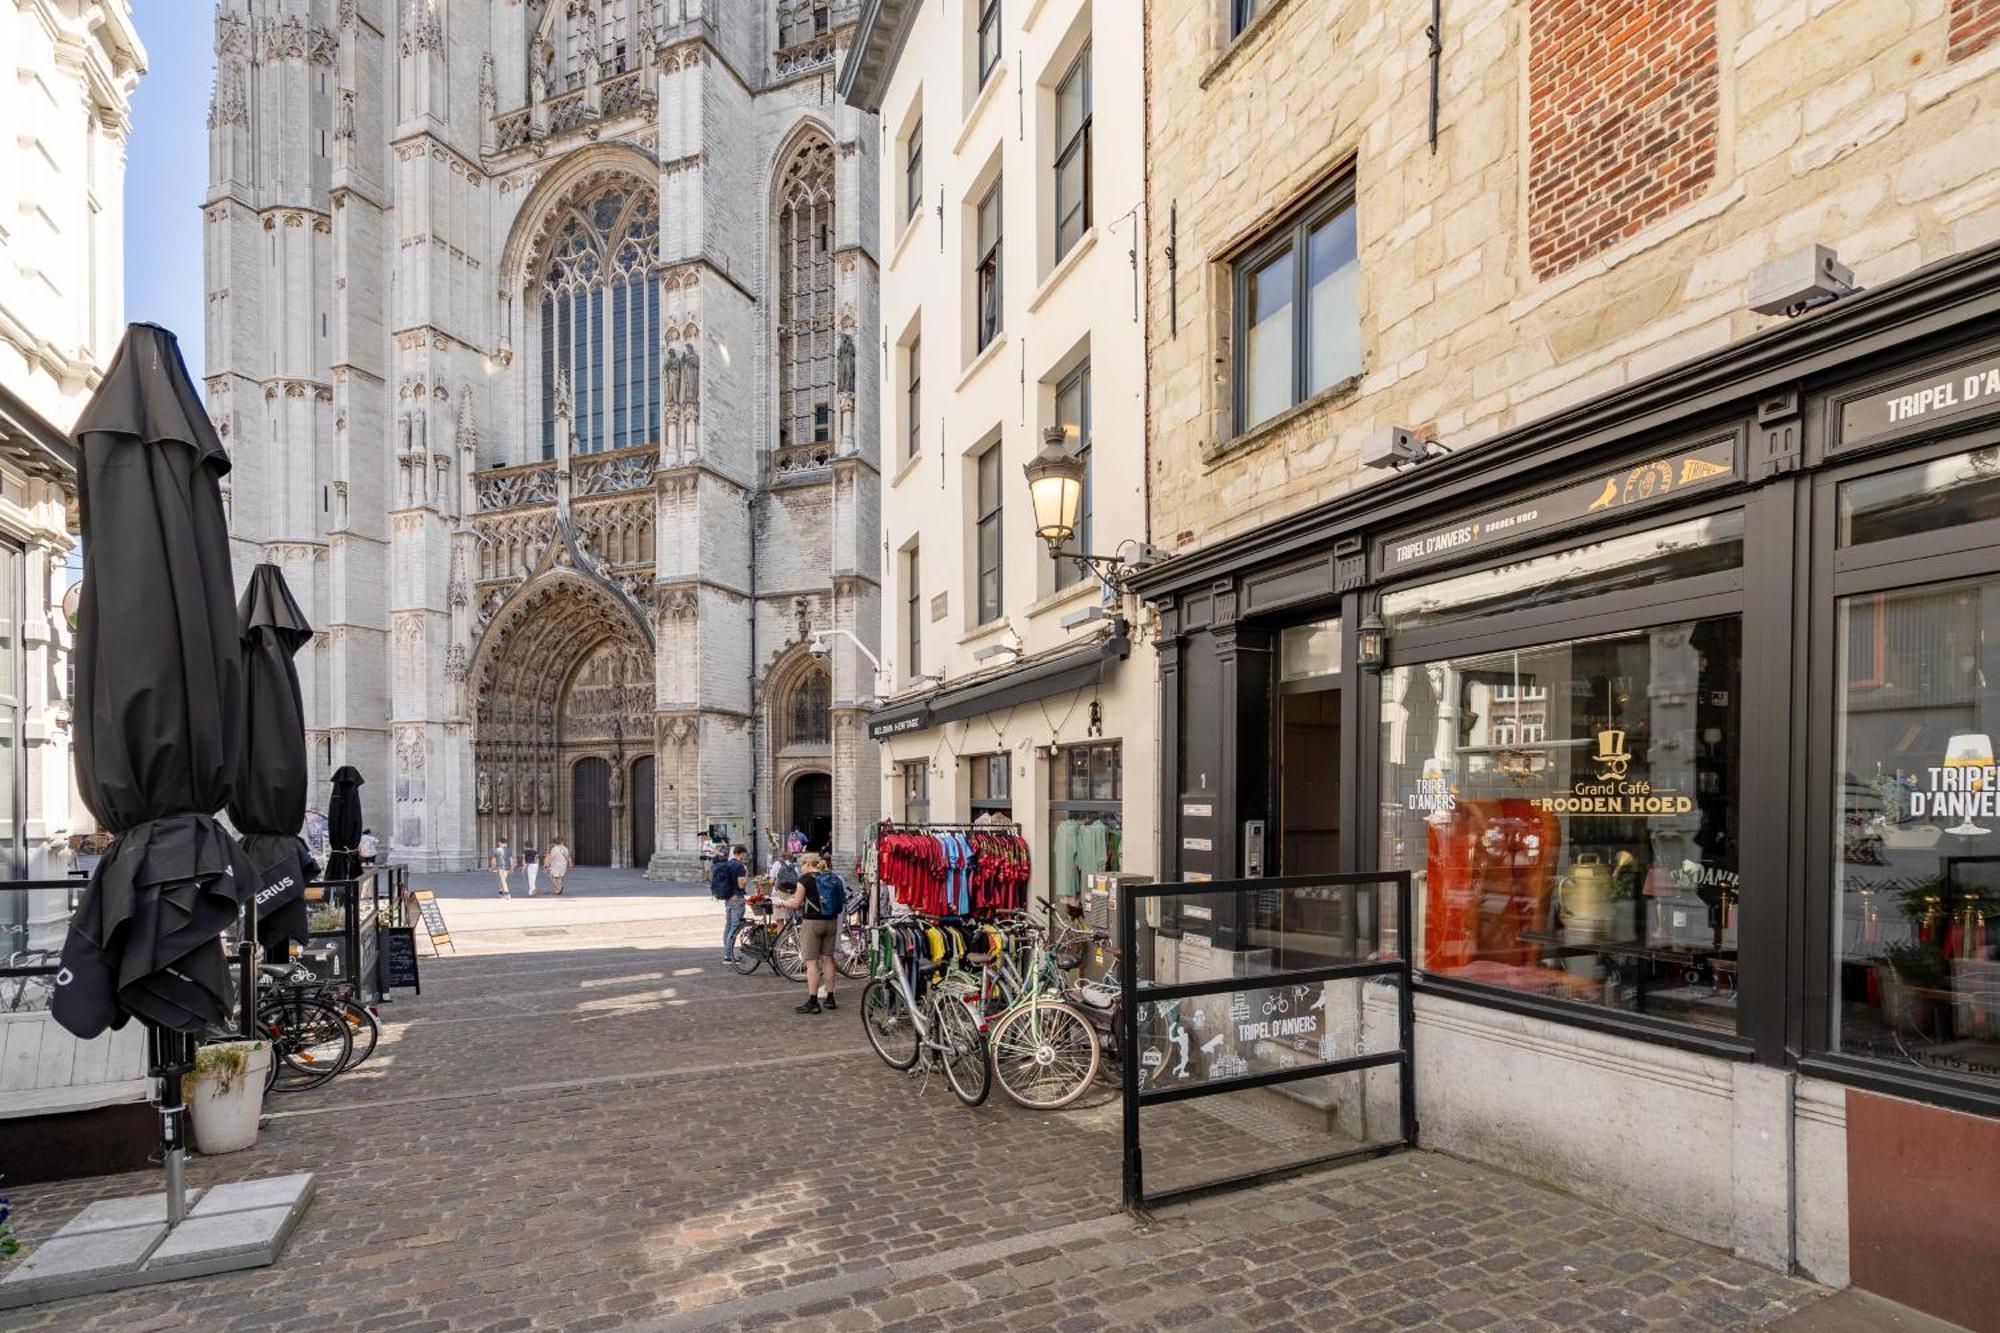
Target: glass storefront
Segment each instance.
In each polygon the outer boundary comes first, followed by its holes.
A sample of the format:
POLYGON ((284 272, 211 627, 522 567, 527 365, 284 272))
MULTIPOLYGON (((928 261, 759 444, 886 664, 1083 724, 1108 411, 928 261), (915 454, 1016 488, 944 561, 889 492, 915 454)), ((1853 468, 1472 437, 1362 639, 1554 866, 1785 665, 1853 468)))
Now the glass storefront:
POLYGON ((1088 873, 1122 870, 1122 747, 1117 741, 1059 748, 1053 760, 1050 807, 1050 889, 1058 897, 1080 896, 1088 873))
POLYGON ((2000 921, 2000 836, 2000 770, 1993 751, 2000 718, 2000 577, 1840 598, 1837 611, 1842 672, 1837 709, 1838 796, 1835 935, 1836 1050, 2000 1082, 2000 921))
POLYGON ((1737 773, 1741 674, 1741 621, 1727 616, 1392 668, 1382 681, 1382 866, 1411 869, 1419 912, 1419 961, 1425 972, 1522 993, 1734 1029, 1738 962, 1737 773))

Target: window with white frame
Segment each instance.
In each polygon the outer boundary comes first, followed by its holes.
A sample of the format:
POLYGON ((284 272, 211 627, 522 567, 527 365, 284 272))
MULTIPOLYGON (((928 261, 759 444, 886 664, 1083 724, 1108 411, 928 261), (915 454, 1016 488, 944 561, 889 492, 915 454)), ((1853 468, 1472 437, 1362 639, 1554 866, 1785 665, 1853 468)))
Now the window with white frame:
POLYGON ((1002 0, 976 0, 978 7, 977 36, 977 86, 982 88, 1001 58, 1002 27, 1002 0))
POLYGON ((975 292, 975 351, 984 350, 1000 332, 1002 325, 1002 181, 996 180, 980 201, 976 213, 974 288, 975 292))
MULTIPOLYGON (((1068 547, 1081 552, 1091 551, 1093 496, 1091 465, 1091 370, 1087 359, 1059 381, 1055 396, 1055 422, 1063 429, 1067 443, 1084 465, 1083 486, 1076 518, 1076 530, 1068 547)), ((1057 588, 1067 587, 1083 579, 1089 571, 1084 561, 1066 558, 1056 561, 1054 581, 1057 588)))
POLYGON ((979 456, 976 468, 976 504, 975 517, 976 551, 975 624, 984 624, 998 620, 1003 612, 1003 494, 1001 470, 1002 448, 998 441, 979 456))
POLYGON ((1059 261, 1091 226, 1091 49, 1087 44, 1057 86, 1055 97, 1055 155, 1054 164, 1055 256, 1059 261))

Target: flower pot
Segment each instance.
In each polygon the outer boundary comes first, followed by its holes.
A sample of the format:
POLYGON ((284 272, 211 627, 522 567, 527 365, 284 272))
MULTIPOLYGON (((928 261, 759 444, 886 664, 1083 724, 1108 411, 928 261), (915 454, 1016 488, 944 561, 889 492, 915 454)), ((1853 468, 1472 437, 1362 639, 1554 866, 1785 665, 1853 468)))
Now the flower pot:
POLYGON ((194 1145, 201 1154, 210 1156, 252 1147, 257 1136, 267 1076, 273 1054, 268 1043, 244 1041, 212 1044, 198 1048, 195 1072, 187 1078, 185 1088, 192 1124, 194 1145))

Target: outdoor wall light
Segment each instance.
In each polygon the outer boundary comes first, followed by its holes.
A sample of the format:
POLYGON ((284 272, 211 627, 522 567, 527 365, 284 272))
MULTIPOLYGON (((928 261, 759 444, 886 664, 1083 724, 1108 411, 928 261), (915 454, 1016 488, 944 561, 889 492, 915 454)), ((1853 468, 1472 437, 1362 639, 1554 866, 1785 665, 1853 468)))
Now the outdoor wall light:
POLYGON ((1047 544, 1052 560, 1072 559, 1086 565, 1102 581, 1122 593, 1127 590, 1131 573, 1161 557, 1162 553, 1142 542, 1129 543, 1136 548, 1132 557, 1098 555, 1064 549, 1076 534, 1085 478, 1085 463, 1069 446, 1067 429, 1052 425, 1044 430, 1042 447, 1023 469, 1029 488, 1036 535, 1047 544))
POLYGON ((1371 674, 1380 674, 1386 663, 1386 649, 1385 626, 1376 610, 1371 609, 1364 618, 1358 628, 1356 655, 1358 667, 1371 674))

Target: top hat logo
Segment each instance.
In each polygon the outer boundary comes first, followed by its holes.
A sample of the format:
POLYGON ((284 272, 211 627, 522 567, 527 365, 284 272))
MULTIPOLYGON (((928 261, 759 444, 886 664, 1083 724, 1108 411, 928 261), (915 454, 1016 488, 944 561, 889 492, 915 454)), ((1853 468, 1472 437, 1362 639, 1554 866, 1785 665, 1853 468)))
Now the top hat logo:
POLYGON ((1603 776, 1610 779, 1624 779, 1632 758, 1626 747, 1627 734, 1623 729, 1610 728, 1598 732, 1598 753, 1592 757, 1594 762, 1604 767, 1603 776))

